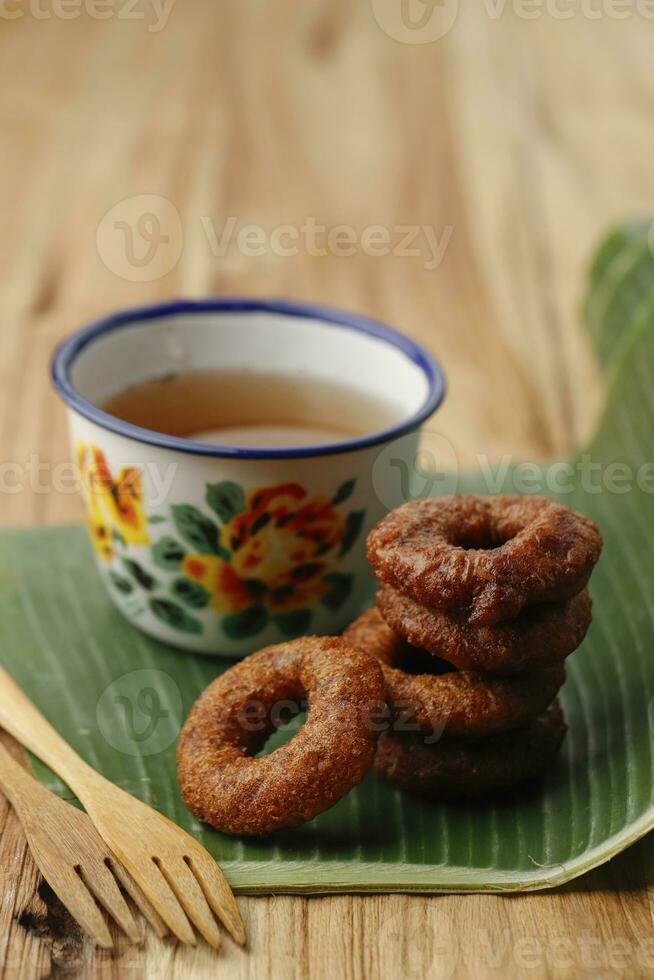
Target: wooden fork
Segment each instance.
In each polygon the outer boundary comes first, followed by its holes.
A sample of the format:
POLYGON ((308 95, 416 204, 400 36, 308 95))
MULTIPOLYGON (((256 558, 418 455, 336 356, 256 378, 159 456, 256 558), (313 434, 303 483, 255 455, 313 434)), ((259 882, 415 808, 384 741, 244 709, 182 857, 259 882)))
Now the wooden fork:
POLYGON ((10 801, 22 825, 31 853, 42 875, 75 919, 96 944, 104 948, 112 948, 113 944, 106 922, 94 898, 105 908, 133 942, 140 942, 143 937, 117 885, 116 877, 161 937, 167 934, 166 927, 140 889, 119 863, 94 828, 88 816, 39 784, 9 753, 0 743, 0 786, 10 801))
POLYGON ((182 942, 195 945, 195 936, 190 922, 213 947, 220 947, 220 935, 214 914, 221 920, 236 942, 245 944, 245 930, 232 892, 218 865, 203 847, 192 837, 161 814, 108 781, 82 760, 45 719, 4 669, 0 666, 0 724, 19 741, 40 758, 68 784, 82 803, 99 834, 138 884, 168 927, 182 942))

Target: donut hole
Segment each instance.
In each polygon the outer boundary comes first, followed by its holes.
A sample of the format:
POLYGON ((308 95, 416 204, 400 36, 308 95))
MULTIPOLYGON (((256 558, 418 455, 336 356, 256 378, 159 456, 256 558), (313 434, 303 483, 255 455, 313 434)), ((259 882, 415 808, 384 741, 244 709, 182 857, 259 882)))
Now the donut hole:
POLYGON ((295 735, 304 723, 308 709, 307 693, 301 680, 297 676, 290 678, 277 678, 277 683, 273 685, 264 693, 254 693, 239 706, 235 719, 237 727, 237 739, 246 756, 255 757, 268 754, 295 735))
POLYGON ((396 644, 391 656, 391 666, 408 674, 415 675, 429 675, 436 676, 456 671, 456 667, 448 662, 430 653, 425 649, 413 646, 405 642, 396 644))
POLYGON ((306 721, 308 712, 306 707, 293 713, 289 712, 281 723, 269 734, 264 743, 255 754, 256 758, 267 756, 293 739, 299 732, 306 721))
POLYGON ((490 522, 474 522, 456 529, 452 537, 452 544, 465 550, 490 551, 500 547, 516 535, 505 528, 498 527, 490 522))

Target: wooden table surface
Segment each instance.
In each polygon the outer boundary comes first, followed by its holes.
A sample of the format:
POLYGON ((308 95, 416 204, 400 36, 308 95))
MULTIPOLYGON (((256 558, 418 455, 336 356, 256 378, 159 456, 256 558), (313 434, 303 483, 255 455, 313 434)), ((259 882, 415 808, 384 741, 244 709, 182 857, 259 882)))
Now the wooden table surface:
MULTIPOLYGON (((654 76, 651 71, 652 31, 645 3, 483 3, 433 8, 411 0, 401 21, 399 2, 208 0, 108 0, 10 0, 0 5, 0 264, 0 393, 2 521, 5 525, 80 520, 79 503, 54 477, 68 454, 63 410, 48 387, 48 359, 57 340, 87 318, 114 308, 181 294, 283 295, 333 303, 384 319, 423 341, 441 358, 449 379, 448 401, 432 425, 467 464, 479 453, 541 456, 567 450, 588 434, 602 388, 577 313, 589 252, 609 222, 652 210, 654 76)), ((226 941, 221 955, 159 943, 150 934, 143 948, 95 955, 44 896, 15 817, 0 801, 0 961, 7 977, 86 976, 296 978, 652 976, 654 966, 651 898, 646 883, 649 840, 561 891, 520 897, 470 896, 272 897, 240 900, 251 941, 246 953, 226 941)))

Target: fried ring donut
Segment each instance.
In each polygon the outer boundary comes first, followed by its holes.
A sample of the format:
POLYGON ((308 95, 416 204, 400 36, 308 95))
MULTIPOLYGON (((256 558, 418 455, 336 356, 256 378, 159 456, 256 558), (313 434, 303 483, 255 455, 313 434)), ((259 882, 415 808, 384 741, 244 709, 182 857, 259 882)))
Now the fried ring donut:
POLYGON ((228 834, 259 835, 302 824, 328 808, 361 781, 373 758, 378 730, 377 715, 385 707, 383 675, 376 660, 335 637, 308 637, 262 649, 231 668, 210 684, 194 704, 182 728, 177 751, 178 780, 185 803, 197 818, 228 834), (266 756, 254 758, 272 732, 301 708, 304 697, 309 705, 307 720, 292 740, 266 756))
POLYGON ((387 585, 377 591, 376 601, 383 617, 394 632, 413 645, 427 650, 436 657, 443 658, 463 670, 473 670, 503 676, 515 675, 561 662, 579 646, 586 634, 592 618, 592 602, 586 589, 571 599, 556 603, 546 603, 526 608, 512 621, 491 626, 473 626, 462 617, 425 607, 387 585))
POLYGON ((368 557, 379 579, 421 603, 439 609, 462 611, 473 625, 490 625, 514 618, 527 605, 570 598, 585 587, 602 548, 601 536, 592 521, 566 507, 544 497, 512 495, 489 497, 469 495, 414 500, 389 513, 369 534, 367 543, 368 557))
POLYGON ((344 638, 352 645, 377 658, 382 666, 388 702, 396 723, 394 731, 416 729, 449 738, 476 738, 523 727, 528 724, 551 704, 565 680, 565 669, 559 665, 533 672, 523 677, 505 678, 487 677, 473 671, 458 671, 424 651, 410 645, 390 629, 377 609, 373 608, 361 615, 344 633, 344 638), (436 662, 438 673, 428 670, 436 662))
POLYGON ((554 703, 525 729, 493 735, 477 742, 453 740, 426 745, 419 735, 402 736, 387 730, 380 736, 374 767, 379 776, 396 787, 428 798, 445 800, 480 797, 515 785, 542 775, 560 747, 567 728, 558 701, 554 703))

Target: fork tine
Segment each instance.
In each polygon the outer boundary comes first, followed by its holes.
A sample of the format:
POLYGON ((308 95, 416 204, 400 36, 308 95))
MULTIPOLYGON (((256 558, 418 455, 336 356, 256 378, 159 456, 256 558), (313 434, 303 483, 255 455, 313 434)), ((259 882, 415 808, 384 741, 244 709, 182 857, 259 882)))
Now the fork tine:
POLYGON ((191 921, 208 943, 217 950, 221 944, 221 938, 216 920, 205 898, 202 888, 189 867, 182 858, 169 858, 159 864, 161 871, 191 921))
POLYGON ((143 931, 136 922, 125 900, 111 871, 103 861, 84 860, 77 868, 79 874, 89 890, 101 905, 106 909, 132 942, 139 943, 143 941, 144 936, 143 931))
POLYGON ((73 917, 91 938, 95 944, 104 949, 113 949, 114 945, 107 924, 90 891, 80 876, 70 867, 61 866, 56 873, 49 876, 49 882, 54 891, 73 917))
POLYGON ((220 867, 203 848, 194 848, 185 860, 199 882, 206 899, 213 910, 234 940, 240 945, 245 945, 246 939, 245 928, 234 896, 220 867))
POLYGON ((116 855, 123 863, 127 870, 151 901, 155 908, 170 930, 182 942, 192 946, 196 946, 196 938, 191 925, 183 907, 178 900, 166 877, 152 859, 145 857, 136 864, 130 860, 129 854, 121 852, 116 855))
POLYGON ((115 860, 110 863, 111 870, 123 888, 130 897, 141 913, 148 921, 160 939, 164 939, 169 935, 169 931, 164 921, 136 882, 119 861, 115 860))

